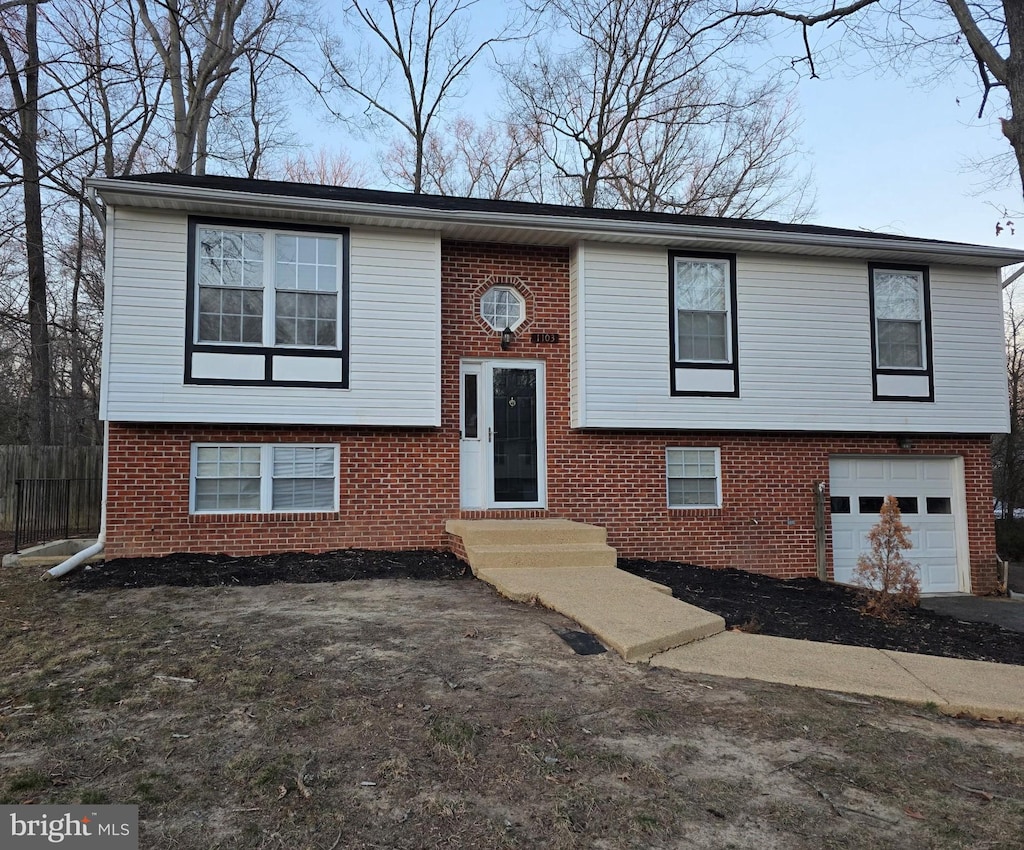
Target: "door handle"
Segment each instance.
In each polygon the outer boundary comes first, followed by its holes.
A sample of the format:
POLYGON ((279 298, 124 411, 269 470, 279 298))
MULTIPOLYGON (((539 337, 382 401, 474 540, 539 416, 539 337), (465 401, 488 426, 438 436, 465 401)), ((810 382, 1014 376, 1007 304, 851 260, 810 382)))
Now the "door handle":
POLYGON ((488 427, 488 441, 491 442, 493 441, 493 437, 497 435, 493 433, 492 427, 488 427))

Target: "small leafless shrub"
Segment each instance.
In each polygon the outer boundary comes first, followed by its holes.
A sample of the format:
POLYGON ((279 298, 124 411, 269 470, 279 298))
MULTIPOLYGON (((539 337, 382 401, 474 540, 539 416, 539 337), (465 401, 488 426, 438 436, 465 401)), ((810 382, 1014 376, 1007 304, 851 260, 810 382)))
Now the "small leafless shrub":
POLYGON ((901 610, 918 605, 920 594, 919 567, 904 557, 903 551, 912 547, 909 535, 911 528, 904 523, 896 496, 886 496, 880 512, 880 520, 867 535, 872 550, 861 555, 854 571, 853 583, 864 589, 867 599, 863 609, 865 613, 889 621, 898 619, 901 610))

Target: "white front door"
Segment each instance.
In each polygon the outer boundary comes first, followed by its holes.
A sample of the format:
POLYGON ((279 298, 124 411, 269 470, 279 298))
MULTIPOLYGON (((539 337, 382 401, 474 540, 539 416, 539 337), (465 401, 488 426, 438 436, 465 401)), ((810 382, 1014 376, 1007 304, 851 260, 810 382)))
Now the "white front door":
POLYGON ((862 457, 833 457, 830 461, 830 484, 834 577, 837 582, 850 583, 860 554, 871 549, 866 535, 879 520, 879 513, 884 496, 891 495, 898 497, 903 520, 911 529, 912 548, 904 554, 908 561, 919 564, 922 593, 954 593, 970 591, 966 530, 966 509, 961 461, 957 458, 931 457, 862 457))
POLYGON ((544 363, 503 359, 496 361, 463 361, 460 372, 460 481, 461 505, 463 509, 543 507, 545 503, 545 416, 544 363))

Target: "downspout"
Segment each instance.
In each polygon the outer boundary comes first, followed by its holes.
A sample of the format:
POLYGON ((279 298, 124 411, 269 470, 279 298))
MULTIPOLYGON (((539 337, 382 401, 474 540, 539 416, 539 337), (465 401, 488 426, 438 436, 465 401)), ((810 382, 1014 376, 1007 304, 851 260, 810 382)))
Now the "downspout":
POLYGON ((102 458, 102 489, 100 527, 97 542, 85 549, 73 555, 61 563, 46 571, 41 575, 41 580, 45 581, 63 576, 82 565, 88 559, 103 552, 105 544, 105 534, 107 503, 107 476, 109 445, 109 434, 108 423, 104 423, 104 438, 102 458))

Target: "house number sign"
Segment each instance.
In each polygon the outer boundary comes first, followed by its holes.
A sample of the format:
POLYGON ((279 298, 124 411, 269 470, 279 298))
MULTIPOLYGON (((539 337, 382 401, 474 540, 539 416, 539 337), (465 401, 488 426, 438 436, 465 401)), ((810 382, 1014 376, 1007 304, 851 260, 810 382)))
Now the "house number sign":
POLYGON ((560 340, 560 335, 557 333, 531 333, 531 342, 535 344, 557 344, 560 340))

